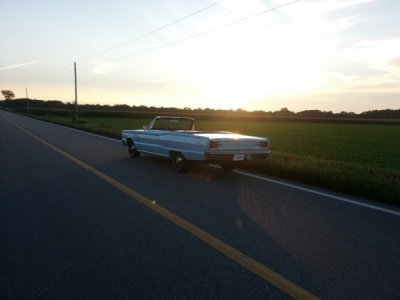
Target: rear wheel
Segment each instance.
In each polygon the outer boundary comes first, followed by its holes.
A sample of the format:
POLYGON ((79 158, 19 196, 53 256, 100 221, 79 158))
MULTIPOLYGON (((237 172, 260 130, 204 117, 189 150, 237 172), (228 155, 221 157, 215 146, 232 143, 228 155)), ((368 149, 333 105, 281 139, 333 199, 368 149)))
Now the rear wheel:
POLYGON ((188 171, 189 167, 189 163, 181 153, 175 152, 173 153, 171 153, 171 162, 173 169, 177 172, 181 173, 185 173, 188 171))
POLYGON ((129 140, 127 142, 128 153, 130 157, 132 157, 136 158, 140 156, 140 152, 137 149, 133 141, 129 140))

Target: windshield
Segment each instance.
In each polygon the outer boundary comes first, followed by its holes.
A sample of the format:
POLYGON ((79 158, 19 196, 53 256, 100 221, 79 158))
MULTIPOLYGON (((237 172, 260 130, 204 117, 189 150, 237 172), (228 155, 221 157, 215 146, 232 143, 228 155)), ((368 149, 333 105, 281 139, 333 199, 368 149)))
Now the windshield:
POLYGON ((152 125, 151 129, 156 130, 195 130, 194 120, 193 119, 185 118, 157 118, 159 119, 155 119, 152 125))

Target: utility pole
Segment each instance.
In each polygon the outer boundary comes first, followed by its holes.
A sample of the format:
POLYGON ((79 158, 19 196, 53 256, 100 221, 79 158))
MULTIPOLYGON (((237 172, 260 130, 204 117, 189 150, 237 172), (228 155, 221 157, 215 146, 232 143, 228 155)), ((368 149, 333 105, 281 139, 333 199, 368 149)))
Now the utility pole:
POLYGON ((75 86, 75 97, 74 110, 74 114, 73 119, 76 121, 78 121, 78 111, 77 88, 77 79, 76 66, 76 62, 74 62, 74 70, 75 86))
POLYGON ((30 112, 29 105, 28 90, 26 86, 25 90, 26 88, 26 96, 27 108, 27 112, 29 115, 30 112))

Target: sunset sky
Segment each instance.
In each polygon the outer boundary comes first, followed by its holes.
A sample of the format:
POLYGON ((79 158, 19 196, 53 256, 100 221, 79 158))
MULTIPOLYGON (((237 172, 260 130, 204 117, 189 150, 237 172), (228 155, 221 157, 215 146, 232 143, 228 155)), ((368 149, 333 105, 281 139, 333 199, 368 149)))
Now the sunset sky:
POLYGON ((74 81, 73 62, 77 63, 78 85, 78 102, 85 103, 143 105, 150 106, 260 110, 277 110, 285 106, 293 111, 311 109, 360 112, 375 109, 400 109, 400 0, 300 0, 296 1, 266 0, 148 0, 144 1, 122 0, 110 1, 62 0, 0 0, 0 36, 2 40, 0 54, 0 89, 13 90, 17 98, 24 98, 27 86, 29 99, 74 101, 74 81))

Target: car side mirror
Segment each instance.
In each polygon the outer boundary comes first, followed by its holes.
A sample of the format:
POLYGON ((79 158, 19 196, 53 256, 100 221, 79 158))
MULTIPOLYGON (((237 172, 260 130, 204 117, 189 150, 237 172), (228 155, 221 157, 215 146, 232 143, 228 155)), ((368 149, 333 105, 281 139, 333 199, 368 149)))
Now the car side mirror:
POLYGON ((147 130, 148 128, 147 124, 146 126, 145 124, 143 127, 144 130, 147 130))

